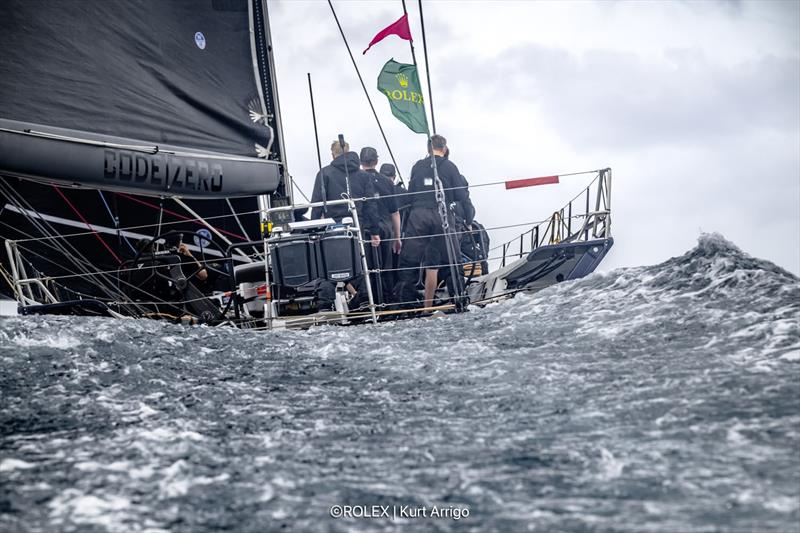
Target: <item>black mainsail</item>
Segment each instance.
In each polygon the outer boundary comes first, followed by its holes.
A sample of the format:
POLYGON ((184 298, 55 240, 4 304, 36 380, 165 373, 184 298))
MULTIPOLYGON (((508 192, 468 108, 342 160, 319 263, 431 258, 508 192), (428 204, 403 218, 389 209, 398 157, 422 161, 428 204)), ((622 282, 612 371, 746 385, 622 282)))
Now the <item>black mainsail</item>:
POLYGON ((120 296, 119 282, 107 274, 135 255, 136 243, 169 230, 207 232, 219 247, 260 238, 259 208, 271 201, 289 201, 290 191, 284 157, 265 0, 5 0, 0 5, 0 228, 2 238, 17 241, 20 253, 36 274, 57 277, 62 299, 101 296, 114 300, 120 296))

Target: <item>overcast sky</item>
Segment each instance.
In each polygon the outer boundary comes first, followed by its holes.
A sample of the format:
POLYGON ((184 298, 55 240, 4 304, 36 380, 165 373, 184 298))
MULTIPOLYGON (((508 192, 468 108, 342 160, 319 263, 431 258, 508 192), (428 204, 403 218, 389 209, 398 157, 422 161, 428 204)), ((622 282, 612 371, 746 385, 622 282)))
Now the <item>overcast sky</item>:
MULTIPOLYGON (((453 160, 472 184, 611 167, 613 171, 613 233, 617 243, 600 269, 656 263, 692 248, 701 232, 719 232, 750 254, 771 260, 795 273, 800 273, 800 1, 772 2, 634 2, 428 1, 423 3, 437 131, 447 137, 453 160)), ((289 0, 269 2, 289 171, 306 194, 310 194, 317 165, 306 73, 312 74, 324 165, 331 159, 326 147, 343 132, 353 148, 375 145, 384 163, 390 160, 326 1, 289 0)), ((338 1, 333 2, 404 177, 425 150, 425 140, 392 117, 385 97, 375 90, 377 74, 388 59, 411 63, 409 44, 392 35, 362 57, 361 53, 376 32, 403 15, 400 1, 338 1)), ((475 188, 472 193, 480 221, 489 227, 544 219, 586 184, 586 176, 563 178, 561 184, 507 191, 502 186, 475 188)), ((417 1, 407 1, 422 79, 425 83, 417 1)), ((493 244, 512 238, 517 230, 491 231, 493 244)))

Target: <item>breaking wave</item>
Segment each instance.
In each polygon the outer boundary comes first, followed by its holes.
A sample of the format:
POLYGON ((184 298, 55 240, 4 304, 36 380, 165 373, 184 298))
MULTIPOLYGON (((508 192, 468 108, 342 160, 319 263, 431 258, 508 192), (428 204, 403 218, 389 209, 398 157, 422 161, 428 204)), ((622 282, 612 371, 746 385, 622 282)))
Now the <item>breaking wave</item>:
POLYGON ((3 479, 0 530, 44 531, 381 530, 619 530, 628 531, 791 530, 800 521, 800 280, 769 262, 750 257, 719 235, 702 235, 695 249, 661 264, 597 274, 457 316, 345 328, 328 326, 301 332, 258 333, 202 327, 184 328, 156 322, 59 317, 0 318, 0 475, 3 479), (332 505, 444 506, 470 509, 462 518, 332 519, 332 505))

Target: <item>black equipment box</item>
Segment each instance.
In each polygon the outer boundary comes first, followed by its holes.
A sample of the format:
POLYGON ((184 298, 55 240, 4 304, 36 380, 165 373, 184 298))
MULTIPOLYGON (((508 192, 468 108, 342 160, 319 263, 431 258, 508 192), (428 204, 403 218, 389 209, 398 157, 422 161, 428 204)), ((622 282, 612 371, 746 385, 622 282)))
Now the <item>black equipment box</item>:
POLYGON ((348 281, 362 274, 363 270, 358 247, 358 239, 352 235, 329 235, 321 238, 318 242, 318 270, 321 277, 333 282, 348 281))
POLYGON ((275 284, 287 287, 299 287, 320 278, 317 269, 316 247, 313 241, 304 239, 278 243, 273 246, 272 254, 274 264, 275 284))

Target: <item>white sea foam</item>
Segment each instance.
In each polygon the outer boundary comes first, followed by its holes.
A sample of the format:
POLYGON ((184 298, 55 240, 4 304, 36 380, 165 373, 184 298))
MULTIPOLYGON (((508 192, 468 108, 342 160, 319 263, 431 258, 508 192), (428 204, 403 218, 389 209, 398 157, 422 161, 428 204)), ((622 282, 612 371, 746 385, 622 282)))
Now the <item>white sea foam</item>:
POLYGON ((192 468, 187 462, 181 459, 175 462, 171 465, 160 472, 162 477, 158 484, 160 496, 163 498, 172 498, 186 495, 192 487, 209 485, 214 484, 223 484, 230 479, 229 473, 222 473, 216 476, 211 477, 205 476, 195 476, 191 475, 192 468))
POLYGON ((16 335, 10 340, 19 346, 28 347, 47 347, 61 349, 67 349, 76 347, 82 344, 76 337, 69 335, 53 335, 47 334, 41 337, 34 337, 22 335, 16 335))
POLYGON ((779 357, 779 359, 787 361, 795 362, 796 361, 800 361, 800 348, 796 348, 791 350, 779 357))
POLYGON ((21 470, 34 468, 37 466, 33 463, 27 462, 19 459, 7 458, 0 461, 0 472, 10 472, 16 470, 21 470))
POLYGON ((779 496, 775 497, 768 497, 764 503, 764 507, 778 512, 787 514, 794 513, 800 508, 800 500, 797 496, 793 497, 785 496, 779 496))
POLYGON ((261 488, 261 493, 259 497, 258 496, 258 501, 264 503, 272 500, 275 496, 275 490, 273 486, 267 483, 261 488))
POLYGON ((727 440, 731 443, 738 446, 743 446, 749 444, 749 440, 740 432, 747 427, 739 422, 737 422, 727 430, 727 440))
POLYGON ((184 340, 175 336, 163 336, 165 337, 161 337, 161 340, 166 343, 173 346, 178 347, 182 347, 184 344, 184 340))
POLYGON ((91 494, 87 494, 75 489, 67 489, 48 503, 50 510, 50 515, 55 524, 63 525, 70 522, 78 524, 95 525, 105 528, 109 531, 123 531, 128 529, 126 523, 132 518, 131 511, 131 503, 128 498, 112 494, 103 494, 102 497, 91 494))
POLYGON ((615 479, 621 476, 625 466, 624 462, 616 458, 610 451, 605 448, 600 448, 601 457, 599 465, 600 470, 599 474, 602 479, 609 480, 615 479))
POLYGON ((144 439, 161 442, 168 442, 188 440, 189 441, 201 441, 205 438, 200 434, 194 431, 188 430, 178 430, 167 427, 159 426, 159 427, 139 431, 137 435, 140 439, 144 439))

